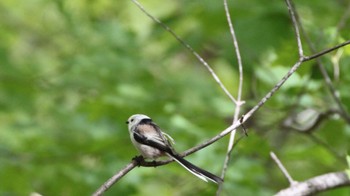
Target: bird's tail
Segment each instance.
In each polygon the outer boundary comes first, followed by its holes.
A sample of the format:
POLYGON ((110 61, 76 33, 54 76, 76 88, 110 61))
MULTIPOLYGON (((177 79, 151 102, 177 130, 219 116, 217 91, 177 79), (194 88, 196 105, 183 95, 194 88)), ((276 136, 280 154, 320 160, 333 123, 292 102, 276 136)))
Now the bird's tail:
POLYGON ((207 182, 209 180, 213 182, 218 184, 223 182, 223 179, 211 173, 196 166, 189 162, 183 158, 176 154, 171 154, 167 153, 167 155, 174 159, 174 160, 190 172, 194 175, 203 180, 207 182))

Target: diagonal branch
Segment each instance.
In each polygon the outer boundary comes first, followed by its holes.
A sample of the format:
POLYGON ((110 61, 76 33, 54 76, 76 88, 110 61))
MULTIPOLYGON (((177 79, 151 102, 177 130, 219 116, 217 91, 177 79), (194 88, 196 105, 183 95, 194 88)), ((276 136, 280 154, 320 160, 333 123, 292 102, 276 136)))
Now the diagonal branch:
POLYGON ((309 59, 305 60, 301 59, 292 66, 292 67, 287 73, 270 91, 249 111, 246 114, 242 115, 242 119, 238 123, 237 121, 230 126, 228 127, 219 134, 211 139, 201 144, 186 151, 187 152, 192 152, 207 146, 213 143, 226 135, 240 126, 245 122, 259 109, 263 106, 266 101, 272 97, 272 96, 286 81, 299 67, 303 62, 311 60, 335 50, 346 45, 350 44, 350 40, 331 48, 313 55, 310 57, 304 57, 309 59), (317 55, 320 54, 322 55, 317 55))
POLYGON ((121 170, 114 175, 103 184, 96 192, 91 195, 95 196, 99 196, 103 194, 106 191, 114 184, 125 175, 130 171, 136 167, 137 166, 137 162, 134 160, 128 164, 121 170))
MULTIPOLYGON (((249 119, 257 110, 261 108, 268 99, 272 97, 272 96, 284 83, 297 69, 303 61, 301 58, 297 63, 295 63, 285 76, 274 86, 272 90, 265 95, 259 102, 259 103, 244 115, 242 116, 241 120, 235 122, 224 130, 214 137, 192 148, 185 151, 181 156, 186 156, 202 149, 210 145, 225 136, 231 132, 236 129, 249 119)), ((116 174, 108 180, 108 183, 104 183, 96 192, 102 193, 107 190, 117 181, 123 176, 134 168, 137 165, 134 163, 129 163, 125 168, 121 170, 116 174)), ((166 161, 162 161, 150 163, 146 162, 147 163, 141 163, 140 166, 157 166, 166 164, 172 161, 167 159, 166 161)), ((322 56, 323 55, 332 51, 343 46, 348 45, 344 43, 339 47, 339 45, 325 51, 328 52, 322 52, 322 56)), ((345 42, 345 43, 350 42, 350 41, 345 42)), ((314 58, 310 58, 310 60, 314 58)), ((313 57, 316 58, 318 57, 313 57)))
POLYGON ((271 151, 270 154, 271 158, 273 159, 280 169, 289 182, 291 186, 292 186, 298 183, 297 181, 293 180, 289 173, 282 163, 275 154, 275 153, 271 151))
POLYGON ((239 104, 235 99, 230 93, 224 85, 211 67, 195 50, 189 45, 182 40, 171 28, 167 26, 158 19, 153 16, 148 12, 145 9, 137 0, 131 0, 136 6, 150 18, 155 22, 165 29, 167 31, 178 41, 196 57, 206 68, 210 73, 214 79, 225 93, 231 100, 233 103, 238 104, 239 104))
MULTIPOLYGON (((338 93, 337 93, 335 88, 324 66, 319 58, 316 58, 316 61, 319 68, 326 84, 332 96, 339 108, 341 112, 340 114, 350 125, 350 116, 347 112, 341 101, 338 93)), ((296 19, 306 40, 311 52, 315 53, 316 50, 308 35, 303 27, 299 17, 298 16, 298 12, 295 10, 296 19)), ((350 3, 349 6, 348 10, 350 10, 350 3)))
POLYGON ((338 45, 328 49, 326 49, 322 51, 317 53, 310 56, 307 56, 302 59, 303 62, 309 61, 324 55, 325 54, 326 54, 338 49, 347 45, 350 44, 350 40, 348 40, 338 45))
MULTIPOLYGON (((231 125, 214 137, 192 148, 185 151, 181 156, 186 156, 206 147, 210 145, 236 129, 249 119, 258 109, 262 107, 267 100, 273 96, 273 95, 300 66, 304 62, 314 59, 340 48, 350 44, 350 39, 348 41, 310 56, 300 56, 300 58, 292 67, 288 72, 254 107, 243 116, 242 116, 241 120, 235 120, 232 125, 231 125)), ((215 73, 205 61, 187 44, 181 39, 168 27, 145 11, 143 7, 136 0, 132 0, 143 12, 153 20, 159 24, 170 33, 183 45, 195 55, 207 68, 217 82, 236 105, 242 104, 240 102, 236 101, 223 85, 215 73)), ((130 171, 137 166, 137 162, 134 160, 113 176, 98 189, 93 195, 101 195, 120 179, 130 171)), ((173 160, 164 160, 166 161, 152 162, 140 162, 139 165, 148 167, 153 166, 157 166, 167 164, 173 160)), ((344 185, 344 183, 334 183, 332 187, 340 186, 344 185)), ((302 44, 298 44, 299 54, 302 54, 302 49, 300 50, 299 46, 302 44)), ((334 175, 340 178, 342 174, 335 173, 334 175)), ((297 36, 297 40, 301 41, 299 35, 297 36)), ((346 185, 350 184, 348 183, 349 179, 347 177, 346 185)), ((313 178, 309 182, 314 183, 313 178)), ((323 175, 318 177, 323 178, 323 175)), ((317 183, 316 179, 315 181, 316 185, 317 183)), ((298 185, 304 183, 299 183, 298 185)), ((319 189, 315 190, 318 191, 319 189)))

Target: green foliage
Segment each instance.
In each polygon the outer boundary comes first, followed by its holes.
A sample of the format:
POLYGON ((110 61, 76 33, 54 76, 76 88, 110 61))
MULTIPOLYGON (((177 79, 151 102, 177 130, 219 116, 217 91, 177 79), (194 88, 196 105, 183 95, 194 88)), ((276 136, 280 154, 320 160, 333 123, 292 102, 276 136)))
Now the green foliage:
MULTIPOLYGON (((89 195, 117 171, 124 167, 137 153, 130 141, 125 121, 133 113, 144 113, 150 116, 177 141, 175 148, 181 152, 210 138, 230 125, 235 107, 222 91, 205 68, 167 32, 148 18, 130 1, 38 0, 33 1, 3 0, 0 4, 0 165, 0 195, 28 195, 34 191, 44 195, 89 195)), ((234 150, 223 190, 224 195, 235 193, 242 195, 270 195, 289 185, 269 156, 269 151, 275 151, 295 179, 303 180, 325 172, 338 171, 345 167, 344 157, 349 149, 350 129, 348 124, 337 115, 331 115, 315 129, 312 136, 282 127, 283 121, 294 113, 309 107, 325 111, 338 107, 329 93, 317 67, 311 62, 303 65, 269 101, 247 123, 250 136, 240 141, 234 150)), ((246 102, 242 113, 254 106, 282 77, 298 58, 296 44, 288 12, 283 1, 240 1, 229 2, 233 22, 239 42, 244 65, 244 84, 243 97, 246 102)), ((172 28, 210 63, 222 81, 233 95, 237 96, 238 74, 236 59, 222 3, 218 1, 164 1, 144 0, 143 4, 149 12, 159 18, 172 28)), ((217 188, 215 184, 202 182, 174 163, 162 167, 154 168, 135 168, 109 190, 105 195, 214 195, 217 188)), ((321 2, 314 0, 294 2, 306 30, 319 51, 349 39, 349 21, 338 24, 346 9, 344 1, 321 2)), ((332 79, 346 110, 350 107, 349 74, 350 48, 345 47, 320 59, 332 77, 338 67, 340 74, 332 79), (339 68, 335 63, 338 59, 339 68)), ((224 138, 218 142, 188 157, 190 161, 216 174, 220 174, 229 139, 224 138)), ((341 189, 328 194, 345 195, 350 191, 341 189)), ((303 37, 305 54, 311 54, 303 37)), ((236 137, 243 135, 240 129, 236 137)))

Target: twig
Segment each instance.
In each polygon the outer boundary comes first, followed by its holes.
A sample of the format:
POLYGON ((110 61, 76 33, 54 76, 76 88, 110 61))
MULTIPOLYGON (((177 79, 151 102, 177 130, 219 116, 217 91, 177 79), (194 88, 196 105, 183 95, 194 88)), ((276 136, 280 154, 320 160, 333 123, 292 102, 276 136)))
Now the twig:
MULTIPOLYGON (((226 16, 230 31, 237 59, 239 71, 239 85, 238 89, 237 102, 234 115, 233 122, 233 123, 237 121, 240 112, 241 104, 242 89, 243 83, 243 67, 239 48, 238 41, 236 37, 229 10, 227 2, 227 0, 224 0, 224 5, 226 16)), ((228 148, 224 162, 223 167, 221 174, 221 178, 224 179, 227 170, 234 144, 236 130, 235 130, 231 132, 229 141, 228 146, 228 148)), ((223 185, 223 183, 221 183, 216 193, 216 195, 220 195, 223 185)))
POLYGON ((228 6, 227 1, 228 0, 224 0, 224 4, 226 16, 230 30, 230 31, 232 38, 233 44, 234 46, 237 59, 239 71, 239 83, 237 99, 238 104, 236 104, 238 109, 238 110, 235 114, 234 121, 237 120, 238 120, 239 110, 240 107, 242 103, 241 102, 242 91, 243 85, 243 65, 242 63, 240 51, 237 38, 235 34, 235 31, 233 26, 232 23, 228 6))
MULTIPOLYGON (((267 93, 259 102, 257 105, 252 108, 249 112, 245 114, 243 119, 242 122, 243 123, 248 119, 250 118, 252 114, 256 112, 274 93, 280 88, 291 75, 298 69, 302 62, 304 62, 312 60, 347 45, 350 44, 350 40, 347 41, 342 43, 329 49, 320 52, 313 55, 304 57, 294 64, 293 66, 283 78, 274 86, 272 90, 267 93)), ((211 139, 201 144, 186 151, 188 153, 192 153, 213 143, 226 135, 241 125, 241 123, 236 121, 236 122, 224 130, 219 134, 211 139)), ((143 12, 153 20, 158 23, 176 38, 180 43, 184 45, 191 51, 191 47, 189 46, 180 39, 173 31, 169 31, 169 27, 168 27, 152 16, 147 12, 144 9, 136 0, 132 0, 143 12)))
MULTIPOLYGON (((350 40, 331 48, 315 54, 308 57, 304 57, 299 59, 288 72, 259 102, 259 103, 243 116, 240 121, 237 120, 231 125, 214 137, 192 148, 185 151, 181 156, 186 156, 206 147, 215 142, 236 129, 247 120, 270 98, 298 68, 302 63, 319 57, 344 46, 350 44, 350 40)), ((159 24, 174 36, 177 40, 194 54, 208 69, 212 74, 214 78, 224 90, 227 95, 228 95, 235 104, 240 104, 228 92, 214 72, 206 62, 188 45, 182 40, 168 27, 152 16, 147 12, 144 9, 136 0, 132 0, 143 12, 153 20, 159 24)), ((112 177, 97 190, 93 195, 100 195, 107 190, 122 177, 134 168, 135 168, 137 164, 134 160, 112 177)), ((152 162, 144 162, 139 165, 141 166, 157 166, 167 164, 173 160, 164 160, 166 161, 152 162)))
MULTIPOLYGON (((347 112, 341 101, 339 96, 334 86, 333 85, 329 75, 328 74, 323 64, 319 58, 316 58, 316 60, 318 67, 320 70, 326 84, 332 96, 339 108, 341 112, 340 114, 350 125, 350 116, 347 112)), ((296 19, 306 40, 311 52, 315 53, 316 50, 308 35, 303 27, 303 26, 298 15, 298 12, 295 10, 296 19)))
MULTIPOLYGON (((252 109, 242 116, 242 120, 238 121, 235 122, 224 130, 214 137, 190 149, 186 150, 183 154, 185 156, 192 153, 197 151, 215 142, 228 134, 232 131, 236 129, 249 119, 258 109, 262 107, 267 100, 272 97, 272 96, 284 83, 298 68, 302 62, 300 60, 296 63, 295 63, 285 76, 261 99, 252 109)), ((328 50, 328 52, 334 51, 332 50, 328 50)), ((342 46, 347 45, 345 44, 341 44, 342 46)), ((340 48, 337 46, 333 48, 340 48)), ((327 53, 322 53, 325 54, 327 53)))
MULTIPOLYGON (((232 131, 236 129, 247 120, 261 107, 262 107, 265 102, 278 90, 289 77, 295 72, 302 62, 302 61, 299 60, 279 82, 275 85, 273 89, 264 96, 259 102, 259 103, 243 116, 242 117, 240 121, 236 121, 231 125, 214 137, 192 148, 187 150, 183 153, 182 152, 182 156, 186 156, 206 147, 210 145, 223 137, 228 134, 232 131)), ((168 163, 172 161, 171 160, 167 160, 165 161, 156 162, 154 163, 145 165, 141 164, 141 166, 154 166, 163 165, 168 163)), ((127 166, 123 169, 116 174, 122 173, 121 177, 130 171, 132 169, 129 164, 128 166, 127 166)), ((108 184, 112 185, 114 183, 112 179, 117 179, 117 181, 120 177, 116 178, 112 177, 109 181, 112 181, 108 184)), ((110 186, 109 187, 105 186, 107 187, 103 190, 107 190, 110 186)), ((329 52, 333 51, 334 49, 332 50, 326 50, 329 52)), ((328 52, 323 52, 324 55, 328 52)), ((337 46, 333 48, 340 48, 337 46)), ((341 44, 343 46, 347 44, 341 44)))
POLYGON ((302 182, 300 182, 288 188, 282 190, 278 192, 275 196, 293 196, 297 195, 299 196, 314 195, 320 192, 327 190, 345 186, 350 186, 350 180, 349 178, 345 172, 333 172, 335 173, 322 174, 324 175, 317 176, 302 182))
POLYGON ((132 161, 121 170, 117 173, 114 175, 109 179, 94 193, 93 192, 93 196, 99 196, 101 195, 107 190, 114 184, 122 177, 128 173, 130 171, 137 166, 137 162, 136 161, 132 161))
POLYGON ((276 92, 286 81, 294 72, 298 69, 302 62, 300 59, 299 61, 295 63, 285 76, 273 87, 271 91, 270 91, 260 100, 258 104, 253 107, 249 112, 244 115, 243 122, 244 122, 254 113, 276 92))
MULTIPOLYGON (((228 127, 219 134, 218 135, 203 143, 186 151, 187 152, 197 151, 197 148, 201 149, 202 148, 207 146, 213 143, 226 135, 240 126, 255 113, 258 109, 262 107, 267 100, 272 97, 272 96, 286 81, 294 72, 298 69, 302 62, 306 62, 305 61, 304 59, 301 59, 297 62, 296 62, 288 72, 274 87, 259 101, 257 105, 256 105, 242 117, 242 121, 238 122, 237 121, 233 124, 228 127)), ((314 59, 320 56, 319 54, 323 55, 335 50, 346 45, 350 43, 350 40, 331 48, 321 52, 316 55, 312 55, 311 57, 308 57, 307 61, 314 59)))
POLYGON ((289 173, 288 172, 281 162, 275 154, 275 153, 271 151, 270 154, 271 158, 273 159, 280 169, 289 182, 291 187, 292 186, 293 186, 297 184, 298 182, 293 180, 289 173))
POLYGON ((157 23, 172 35, 178 41, 194 55, 207 69, 210 73, 214 79, 225 93, 231 100, 231 101, 237 105, 238 104, 240 104, 235 99, 230 93, 221 81, 209 64, 194 50, 191 46, 186 43, 169 27, 163 23, 158 19, 153 16, 148 12, 145 9, 137 0, 131 0, 136 6, 150 18, 155 22, 157 23))
POLYGON ((328 53, 340 48, 345 46, 349 44, 350 44, 350 40, 348 40, 338 45, 328 49, 326 49, 318 53, 314 54, 310 56, 307 56, 302 59, 302 62, 304 62, 312 60, 321 56, 328 53))
POLYGON ((299 56, 299 58, 303 58, 304 57, 302 45, 300 37, 299 29, 297 23, 296 17, 295 16, 294 11, 291 4, 290 0, 286 0, 286 3, 291 17, 295 33, 297 41, 299 56))

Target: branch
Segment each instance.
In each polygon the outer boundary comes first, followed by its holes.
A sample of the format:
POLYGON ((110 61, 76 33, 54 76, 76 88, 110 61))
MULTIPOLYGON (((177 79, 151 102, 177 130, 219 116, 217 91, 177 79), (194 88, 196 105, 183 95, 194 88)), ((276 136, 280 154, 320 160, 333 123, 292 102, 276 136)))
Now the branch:
POLYGON ((333 172, 335 173, 322 174, 324 175, 317 176, 303 182, 298 183, 288 188, 282 190, 278 192, 275 196, 292 196, 296 195, 300 196, 309 195, 313 195, 323 191, 345 186, 350 186, 350 180, 346 173, 344 172, 333 172))
POLYGON ((300 37, 299 29, 297 24, 297 20, 291 3, 290 0, 286 0, 286 2, 288 9, 289 13, 291 17, 294 29, 297 41, 299 56, 299 58, 303 58, 304 57, 302 45, 300 37))
MULTIPOLYGON (((317 58, 316 61, 319 69, 330 92, 332 96, 339 108, 341 112, 340 114, 350 125, 350 117, 342 103, 340 99, 339 95, 336 91, 335 87, 333 85, 329 75, 328 74, 324 66, 319 58, 317 58)), ((311 51, 311 52, 315 53, 317 51, 316 50, 314 46, 306 32, 302 24, 298 15, 298 12, 295 10, 296 19, 301 29, 303 34, 306 39, 308 45, 311 51)), ((349 3, 348 11, 350 11, 350 5, 349 3)), ((348 14, 349 13, 345 14, 348 15, 348 14)))
MULTIPOLYGON (((231 125, 214 137, 192 148, 185 151, 181 156, 186 156, 195 152, 208 146, 230 133, 236 129, 249 119, 258 109, 264 105, 264 104, 285 82, 299 67, 302 63, 319 57, 333 51, 346 45, 350 44, 350 40, 331 48, 315 54, 308 57, 302 57, 297 61, 283 78, 261 99, 257 105, 244 115, 242 115, 241 120, 237 120, 231 125)), ((166 30, 173 35, 176 39, 196 56, 207 68, 217 82, 220 86, 235 104, 241 104, 240 102, 236 101, 223 85, 215 73, 207 63, 187 44, 181 39, 168 27, 148 13, 138 2, 137 0, 132 0, 143 12, 153 20, 162 26, 166 30)), ((138 163, 134 160, 121 170, 110 178, 107 182, 102 185, 93 195, 95 196, 100 195, 110 188, 116 182, 134 168, 138 165, 138 163)), ((151 167, 167 164, 173 160, 166 160, 165 161, 151 162, 140 161, 139 166, 151 167)), ((299 183, 298 185, 303 183, 299 183)))
POLYGON ((207 69, 210 73, 214 79, 225 93, 231 100, 232 102, 236 104, 240 104, 235 99, 230 93, 224 85, 211 67, 195 50, 189 45, 182 40, 171 28, 167 26, 158 19, 153 16, 148 12, 145 9, 137 0, 131 0, 135 5, 151 19, 158 24, 172 35, 176 40, 193 54, 207 69))
MULTIPOLYGON (((255 106, 248 112, 242 116, 241 120, 235 122, 220 133, 214 137, 192 148, 185 151, 181 156, 186 156, 206 147, 210 145, 225 136, 231 132, 236 129, 249 119, 259 108, 263 106, 266 101, 270 98, 297 69, 303 61, 301 58, 288 72, 274 87, 274 88, 263 97, 256 106, 255 106)), ((136 166, 131 163, 129 163, 125 168, 118 172, 118 173, 108 180, 108 182, 101 186, 96 193, 101 193, 105 192, 109 188, 118 180, 136 166), (101 192, 100 189, 103 191, 101 192)), ((163 165, 172 161, 170 160, 161 161, 152 163, 147 162, 139 164, 141 166, 146 166, 146 167, 163 165)), ((323 55, 334 50, 326 50, 329 52, 323 52, 322 56, 323 55)), ((343 43, 341 47, 347 45, 343 43)), ((340 48, 338 44, 338 46, 332 48, 340 48)))
MULTIPOLYGON (((219 134, 211 139, 206 141, 201 144, 186 151, 185 154, 188 153, 192 153, 213 143, 220 139, 243 124, 245 122, 259 109, 264 105, 268 99, 272 97, 272 96, 286 81, 299 67, 301 63, 305 61, 304 59, 300 59, 299 61, 295 63, 285 76, 273 87, 271 91, 270 91, 261 99, 257 105, 256 105, 249 111, 244 115, 242 115, 242 120, 238 121, 237 121, 228 127, 219 134)), ((322 53, 322 55, 326 54, 334 50, 344 46, 350 43, 350 39, 349 41, 343 43, 339 45, 325 51, 319 53, 322 53)), ((307 61, 313 59, 315 59, 309 57, 307 61)), ((315 56, 317 55, 313 55, 311 56, 315 56)))
MULTIPOLYGON (((238 43, 237 38, 235 34, 234 28, 232 24, 231 18, 228 6, 227 0, 224 0, 224 5, 226 16, 230 31, 237 59, 239 71, 239 85, 238 89, 237 102, 233 119, 233 123, 237 121, 240 111, 242 102, 241 101, 242 92, 243 80, 243 67, 240 52, 238 43)), ((224 162, 223 168, 221 174, 221 178, 224 179, 228 166, 233 148, 235 144, 234 142, 235 138, 236 131, 235 130, 231 132, 226 155, 224 162)), ((221 183, 216 193, 216 195, 220 195, 223 185, 223 183, 221 183)))
POLYGON ((137 162, 134 160, 127 165, 121 170, 114 175, 109 179, 94 193, 93 192, 93 196, 99 196, 101 195, 107 190, 120 179, 130 171, 137 166, 137 162))
POLYGON ((275 153, 271 151, 270 154, 271 157, 276 163, 282 172, 289 182, 291 186, 296 185, 298 182, 292 179, 292 178, 285 167, 284 166, 275 154, 275 153))
MULTIPOLYGON (((231 125, 224 130, 219 134, 212 138, 192 148, 185 151, 181 156, 186 156, 206 147, 210 145, 236 129, 247 120, 270 98, 297 69, 300 65, 302 61, 298 61, 291 69, 282 79, 282 80, 277 83, 274 88, 263 97, 259 103, 248 112, 242 116, 242 120, 236 121, 231 125)), ((117 181, 123 176, 134 168, 136 164, 132 162, 127 165, 127 166, 112 177, 105 183, 95 192, 94 196, 100 195, 113 185, 117 181)), ((146 167, 163 165, 168 163, 173 160, 164 160, 166 161, 150 162, 145 162, 139 165, 141 166, 146 166, 146 167)))
POLYGON ((302 62, 304 62, 309 61, 324 55, 325 54, 329 53, 335 50, 345 46, 349 44, 350 44, 350 40, 349 40, 347 41, 346 41, 338 45, 328 49, 322 51, 313 55, 304 57, 302 60, 302 62))
MULTIPOLYGON (((227 1, 228 0, 224 0, 224 4, 226 16, 230 30, 230 31, 232 38, 233 44, 234 46, 237 59, 239 71, 239 83, 237 99, 238 104, 236 104, 238 108, 242 105, 241 100, 243 81, 243 68, 240 51, 237 38, 235 34, 235 31, 233 26, 232 23, 228 6, 227 1)), ((236 121, 238 120, 239 109, 238 110, 238 112, 235 113, 234 121, 236 121)))
MULTIPOLYGON (((312 60, 328 53, 345 46, 350 44, 350 40, 343 43, 331 48, 320 52, 313 55, 304 57, 294 64, 293 66, 283 78, 274 86, 272 90, 265 95, 259 102, 256 106, 255 106, 247 113, 242 117, 242 121, 239 122, 237 121, 233 124, 224 130, 219 134, 211 139, 201 144, 186 151, 185 153, 192 153, 213 143, 223 137, 229 133, 234 130, 242 124, 248 119, 277 91, 285 82, 299 67, 301 63, 312 60)), ((201 59, 205 62, 191 47, 182 40, 168 27, 155 18, 151 15, 142 7, 137 0, 132 0, 146 15, 159 24, 166 30, 170 33, 183 45, 188 49, 201 59)), ((216 81, 220 84, 223 84, 219 81, 216 81)), ((214 78, 217 78, 216 74, 214 78)), ((236 99, 234 102, 237 103, 236 99)), ((228 94, 232 97, 232 95, 228 94)))

